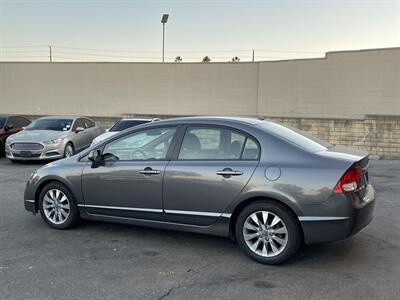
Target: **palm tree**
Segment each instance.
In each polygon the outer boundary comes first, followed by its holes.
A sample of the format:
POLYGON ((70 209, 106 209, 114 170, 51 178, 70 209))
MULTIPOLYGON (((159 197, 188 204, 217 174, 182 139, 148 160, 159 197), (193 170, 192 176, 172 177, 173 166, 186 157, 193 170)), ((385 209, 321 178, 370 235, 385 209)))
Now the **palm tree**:
POLYGON ((233 57, 232 58, 232 62, 240 62, 240 58, 237 56, 233 57))
POLYGON ((207 63, 211 62, 211 59, 207 56, 205 56, 202 60, 203 63, 207 63))
POLYGON ((179 56, 178 55, 175 59, 175 62, 182 62, 182 58, 179 56))

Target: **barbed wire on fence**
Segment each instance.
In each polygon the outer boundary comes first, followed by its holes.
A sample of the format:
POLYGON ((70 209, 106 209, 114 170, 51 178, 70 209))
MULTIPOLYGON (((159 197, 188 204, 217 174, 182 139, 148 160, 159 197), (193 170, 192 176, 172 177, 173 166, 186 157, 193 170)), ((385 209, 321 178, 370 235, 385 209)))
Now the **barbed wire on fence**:
MULTIPOLYGON (((159 62, 161 59, 162 51, 146 50, 118 49, 107 49, 76 47, 52 45, 51 46, 41 45, 16 45, 12 46, 0 46, 0 61, 49 61, 56 62, 60 60, 64 62, 69 61, 106 61, 115 62, 119 61, 126 62, 159 62)), ((226 62, 228 61, 241 62, 271 60, 278 60, 298 58, 306 58, 324 56, 325 52, 270 49, 232 49, 228 50, 202 50, 190 51, 186 50, 178 51, 166 51, 166 62, 201 62, 205 56, 208 56, 212 62, 226 62), (176 60, 177 56, 181 59, 176 60)))

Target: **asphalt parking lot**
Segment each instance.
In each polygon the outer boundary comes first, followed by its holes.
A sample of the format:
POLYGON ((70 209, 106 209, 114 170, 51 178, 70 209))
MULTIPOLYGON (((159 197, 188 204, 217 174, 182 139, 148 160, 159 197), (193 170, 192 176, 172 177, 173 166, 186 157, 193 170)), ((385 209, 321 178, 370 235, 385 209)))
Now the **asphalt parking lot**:
POLYGON ((351 239, 334 243, 304 246, 294 258, 284 265, 275 267, 261 265, 247 258, 232 241, 224 238, 97 222, 84 222, 75 229, 64 231, 51 230, 40 218, 25 211, 23 205, 23 194, 25 183, 32 171, 39 168, 42 164, 12 163, 2 157, 0 166, 0 299, 76 299, 80 298, 95 299, 277 299, 400 299, 400 161, 371 161, 370 178, 378 193, 378 200, 374 219, 370 225, 351 239))

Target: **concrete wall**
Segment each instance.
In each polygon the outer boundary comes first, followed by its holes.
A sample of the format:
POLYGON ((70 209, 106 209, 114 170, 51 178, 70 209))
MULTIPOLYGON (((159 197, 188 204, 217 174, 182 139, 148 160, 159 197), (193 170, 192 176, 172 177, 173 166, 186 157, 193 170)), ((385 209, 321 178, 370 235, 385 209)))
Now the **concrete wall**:
POLYGON ((98 116, 119 116, 125 114, 200 115, 240 115, 282 117, 316 117, 362 119, 366 114, 400 115, 400 48, 329 53, 323 59, 308 59, 271 62, 241 63, 168 63, 164 64, 156 63, 0 63, 0 91, 1 113, 46 114, 82 114, 98 116))
POLYGON ((154 63, 0 63, 0 114, 23 114, 35 117, 41 115, 86 115, 94 117, 107 129, 119 116, 155 116, 168 117, 180 115, 242 115, 267 117, 275 121, 302 129, 333 143, 365 149, 383 158, 400 159, 400 48, 328 53, 326 58, 252 63, 168 63, 164 64, 154 63))
POLYGON ((337 145, 341 145, 368 151, 371 155, 376 156, 382 159, 400 159, 400 116, 390 116, 368 115, 363 119, 334 119, 312 118, 269 118, 273 121, 303 130, 313 135, 337 145))

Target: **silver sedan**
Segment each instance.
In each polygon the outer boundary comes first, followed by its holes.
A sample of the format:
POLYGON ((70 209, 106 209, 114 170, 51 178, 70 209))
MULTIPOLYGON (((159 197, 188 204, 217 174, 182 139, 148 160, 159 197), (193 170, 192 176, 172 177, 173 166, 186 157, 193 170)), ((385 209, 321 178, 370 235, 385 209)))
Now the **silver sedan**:
POLYGON ((22 131, 9 137, 5 146, 6 156, 11 160, 40 160, 57 159, 71 156, 90 146, 92 140, 103 132, 92 119, 81 117, 73 117, 64 116, 60 117, 45 117, 37 119, 34 121, 22 131))

